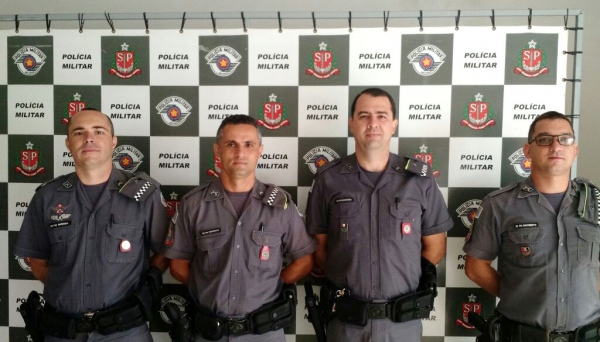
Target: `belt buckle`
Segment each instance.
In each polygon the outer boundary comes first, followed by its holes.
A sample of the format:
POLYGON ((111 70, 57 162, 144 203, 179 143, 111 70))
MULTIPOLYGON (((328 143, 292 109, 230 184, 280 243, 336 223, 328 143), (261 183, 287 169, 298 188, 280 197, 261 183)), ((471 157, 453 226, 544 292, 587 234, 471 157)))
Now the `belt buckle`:
POLYGON ((386 309, 387 303, 370 303, 368 309, 368 318, 373 319, 378 319, 385 318, 386 316, 386 309))
POLYGON ((549 342, 570 342, 570 334, 566 332, 550 332, 549 335, 549 342))
POLYGON ((227 329, 229 334, 234 335, 240 335, 245 333, 246 331, 246 319, 227 319, 226 323, 227 329))
POLYGON ((89 333, 94 331, 94 324, 93 320, 95 316, 96 312, 87 312, 83 314, 82 318, 77 321, 77 325, 76 327, 77 331, 81 332, 85 332, 89 333))

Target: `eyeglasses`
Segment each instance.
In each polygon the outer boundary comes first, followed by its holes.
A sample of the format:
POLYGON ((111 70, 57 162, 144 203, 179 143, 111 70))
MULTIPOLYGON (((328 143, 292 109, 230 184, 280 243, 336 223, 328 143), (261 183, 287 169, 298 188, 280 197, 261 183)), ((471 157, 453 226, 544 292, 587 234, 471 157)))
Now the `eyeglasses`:
POLYGON ((571 135, 539 135, 528 142, 530 145, 534 140, 538 146, 547 146, 552 145, 555 139, 560 143, 558 144, 565 146, 569 146, 573 145, 575 141, 575 137, 571 135))

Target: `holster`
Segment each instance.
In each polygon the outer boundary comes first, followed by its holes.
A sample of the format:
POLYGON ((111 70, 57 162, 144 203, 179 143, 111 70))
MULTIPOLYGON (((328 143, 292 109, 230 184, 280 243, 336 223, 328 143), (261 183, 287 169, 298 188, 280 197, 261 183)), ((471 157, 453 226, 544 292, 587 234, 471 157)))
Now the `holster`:
POLYGON ((575 330, 575 341, 580 342, 595 342, 599 340, 600 334, 600 319, 596 319, 596 320, 590 323, 575 330))
POLYGON ((25 328, 31 337, 33 342, 44 342, 44 337, 42 329, 43 307, 41 304, 39 294, 35 291, 31 291, 26 301, 21 304, 19 308, 20 313, 24 320, 25 324, 25 328))

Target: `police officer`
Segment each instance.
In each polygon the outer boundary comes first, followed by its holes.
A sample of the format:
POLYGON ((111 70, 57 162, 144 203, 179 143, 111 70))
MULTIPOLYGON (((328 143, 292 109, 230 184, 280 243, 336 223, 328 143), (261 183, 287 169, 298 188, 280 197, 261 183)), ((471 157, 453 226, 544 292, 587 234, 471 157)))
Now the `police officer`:
POLYGON ((15 254, 29 259, 33 275, 44 284, 45 305, 42 322, 28 322, 42 329, 47 341, 153 341, 145 321, 152 305, 145 283, 146 273, 152 265, 159 276, 168 266, 168 260, 159 252, 168 227, 168 215, 160 193, 159 184, 144 174, 138 176, 113 168, 112 152, 117 142, 111 120, 104 114, 92 108, 74 114, 68 125, 68 133, 65 143, 74 160, 75 172, 47 182, 38 188, 27 210, 15 248, 15 254), (150 258, 150 251, 156 253, 150 258))
MULTIPOLYGON (((487 291, 500 299, 497 310, 501 318, 497 327, 504 341, 536 342, 541 341, 584 341, 580 339, 575 340, 573 331, 600 318, 600 300, 598 295, 599 273, 600 231, 598 212, 598 190, 589 181, 582 179, 570 180, 570 169, 578 153, 578 147, 571 122, 562 114, 551 111, 538 116, 530 126, 527 143, 522 147, 525 155, 531 162, 531 175, 525 180, 511 184, 486 196, 477 213, 472 232, 465 243, 464 250, 467 254, 465 271, 468 277, 487 291), (497 257, 498 261, 497 271, 490 265, 497 257)), ((597 331, 589 338, 596 342, 597 331)))
POLYGON ((198 187, 184 196, 175 217, 172 239, 165 243, 165 255, 172 259, 170 266, 172 275, 188 287, 195 306, 194 326, 197 333, 196 341, 212 340, 227 341, 285 341, 282 327, 290 323, 294 310, 289 301, 281 300, 282 283, 292 284, 310 272, 313 263, 312 254, 316 247, 316 240, 307 234, 303 219, 297 210, 288 193, 278 187, 260 182, 255 176, 255 169, 263 148, 257 123, 252 117, 245 115, 232 115, 223 120, 217 132, 216 142, 213 147, 216 158, 220 159, 222 165, 220 177, 198 187), (294 261, 282 269, 284 253, 294 261), (265 307, 268 315, 260 314, 265 307))
MULTIPOLYGON (((355 140, 355 154, 327 164, 318 169, 308 200, 306 220, 309 233, 315 234, 319 244, 315 256, 316 265, 321 268, 336 294, 335 314, 327 327, 327 341, 398 341, 415 342, 420 341, 422 326, 417 314, 402 319, 388 315, 395 299, 416 292, 422 273, 421 262, 436 264, 444 257, 446 245, 445 234, 453 225, 442 196, 427 164, 390 153, 390 140, 398 125, 393 98, 386 92, 378 88, 369 88, 361 92, 353 101, 349 126, 355 140), (361 316, 369 319, 355 321, 361 316)), ((330 308, 325 310, 326 315, 331 312, 330 308)))

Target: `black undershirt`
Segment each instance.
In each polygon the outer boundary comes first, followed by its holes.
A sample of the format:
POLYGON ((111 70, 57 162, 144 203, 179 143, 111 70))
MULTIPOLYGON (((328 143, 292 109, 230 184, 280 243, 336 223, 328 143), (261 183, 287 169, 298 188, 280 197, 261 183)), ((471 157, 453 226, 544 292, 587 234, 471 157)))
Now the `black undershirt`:
POLYGON ((556 214, 560 213, 559 212, 560 206, 563 200, 564 196, 566 192, 563 192, 559 193, 554 193, 550 194, 546 193, 542 193, 542 194, 552 206, 556 214))
POLYGON ((88 185, 82 184, 86 195, 91 205, 94 209, 103 191, 105 186, 108 182, 104 182, 96 185, 88 185))
POLYGON ((238 217, 239 218, 243 212, 243 210, 245 206, 246 201, 250 193, 250 191, 246 192, 233 192, 225 191, 229 200, 233 207, 238 217))
POLYGON ((381 171, 373 172, 362 169, 364 173, 371 182, 373 186, 376 186, 378 182, 385 170, 381 171))

